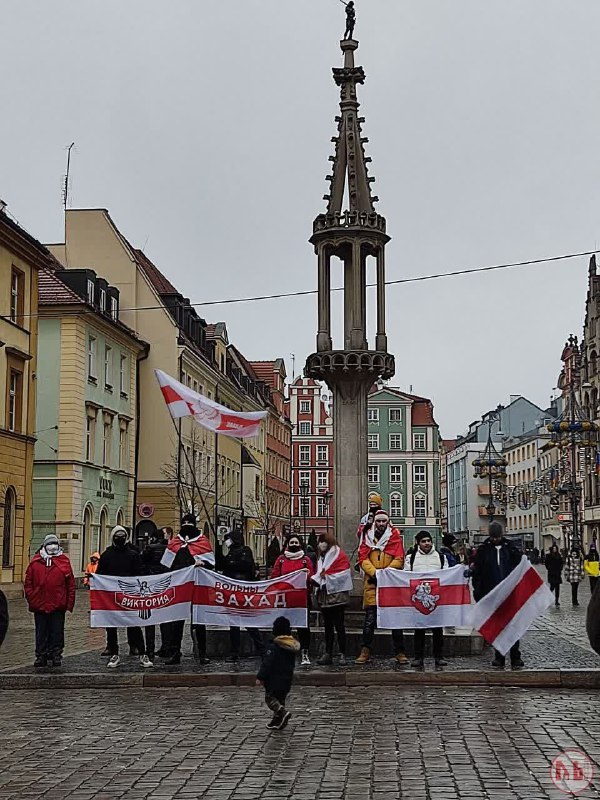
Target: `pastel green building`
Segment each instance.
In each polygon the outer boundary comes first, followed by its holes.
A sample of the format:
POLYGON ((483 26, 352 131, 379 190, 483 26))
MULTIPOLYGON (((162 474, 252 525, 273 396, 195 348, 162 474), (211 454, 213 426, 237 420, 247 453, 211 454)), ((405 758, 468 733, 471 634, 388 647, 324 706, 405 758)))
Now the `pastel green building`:
POLYGON ((441 542, 439 469, 439 431, 433 415, 433 403, 428 399, 405 393, 395 388, 385 387, 372 392, 368 399, 368 481, 369 491, 376 491, 382 496, 384 508, 390 515, 393 524, 402 531, 406 548, 413 544, 415 534, 421 530, 429 530, 438 546, 441 542))

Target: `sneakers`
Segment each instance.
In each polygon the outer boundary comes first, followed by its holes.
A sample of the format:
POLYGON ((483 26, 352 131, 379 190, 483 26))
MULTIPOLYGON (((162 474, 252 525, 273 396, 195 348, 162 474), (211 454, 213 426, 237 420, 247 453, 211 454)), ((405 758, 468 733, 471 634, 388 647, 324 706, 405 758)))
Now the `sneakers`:
POLYGON ((415 669, 423 669, 424 667, 424 659, 416 658, 411 661, 411 662, 410 666, 415 669))
POLYGON ((107 648, 101 653, 101 657, 110 657, 111 655, 111 651, 107 648))
POLYGON ((179 665, 181 662, 181 653, 177 652, 172 655, 164 660, 164 664, 167 665, 179 665))
POLYGON ((327 653, 325 653, 318 659, 316 663, 321 666, 326 665, 332 665, 333 661, 331 654, 327 653))
POLYGON ((438 659, 434 659, 436 668, 440 668, 444 667, 448 665, 448 663, 445 659, 441 658, 436 658, 438 659))
POLYGON ((62 656, 60 655, 55 655, 50 659, 49 660, 49 665, 53 667, 61 667, 62 665, 62 656))
POLYGON ((33 666, 37 668, 47 667, 47 660, 46 656, 38 656, 35 660, 33 666))
POLYGON ((400 652, 395 657, 395 659, 400 666, 404 666, 408 664, 408 659, 407 657, 404 653, 400 652))
POLYGON ((347 660, 345 654, 340 653, 338 661, 339 666, 346 666, 347 664, 347 660))
POLYGON ((283 715, 279 724, 277 727, 280 730, 284 729, 287 725, 291 716, 291 712, 287 711, 284 711, 283 715))
POLYGON ((309 657, 308 650, 302 650, 301 661, 301 666, 310 666, 311 662, 309 657))
POLYGON ((270 721, 267 723, 266 728, 269 729, 277 729, 282 719, 281 714, 275 713, 270 721))
POLYGON ((107 666, 110 668, 115 668, 119 666, 121 662, 120 659, 119 655, 113 655, 110 659, 107 666))
POLYGON ((366 647, 362 647, 359 656, 355 660, 355 664, 366 664, 370 659, 370 650, 366 647))
POLYGON ((516 669, 520 669, 524 667, 525 665, 522 659, 520 658, 519 658, 512 661, 511 662, 511 667, 513 670, 516 669))
POLYGON ((495 669, 504 669, 505 665, 505 663, 504 659, 501 659, 496 657, 491 663, 491 667, 495 669))
POLYGON ((140 656, 140 663, 143 668, 149 668, 154 666, 153 662, 152 662, 148 656, 149 655, 144 655, 140 656))

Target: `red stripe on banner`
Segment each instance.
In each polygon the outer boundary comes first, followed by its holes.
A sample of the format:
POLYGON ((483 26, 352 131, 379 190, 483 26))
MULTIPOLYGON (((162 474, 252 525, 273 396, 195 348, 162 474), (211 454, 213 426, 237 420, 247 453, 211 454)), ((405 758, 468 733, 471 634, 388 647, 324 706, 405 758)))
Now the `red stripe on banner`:
POLYGON ((275 585, 264 591, 252 591, 252 586, 245 590, 241 588, 233 590, 220 587, 201 585, 195 585, 193 604, 199 605, 222 611, 225 615, 230 609, 233 613, 246 614, 253 614, 262 610, 300 608, 307 608, 307 592, 305 588, 296 589, 285 582, 282 586, 275 585))
MULTIPOLYGON (((379 607, 414 607, 415 604, 412 599, 414 593, 414 589, 410 587, 378 587, 378 603, 379 607)), ((468 584, 449 584, 436 587, 435 592, 439 592, 439 598, 436 603, 436 607, 452 605, 470 605, 471 599, 468 584)))
POLYGON ((173 387, 169 385, 165 385, 160 387, 164 398, 166 403, 169 404, 175 402, 181 401, 183 398, 177 393, 173 387))
POLYGON ((543 584, 543 580, 534 568, 530 567, 507 597, 496 609, 478 630, 488 643, 492 643, 507 626, 515 615, 543 584))
POLYGON ((127 592, 91 589, 90 594, 90 607, 92 611, 129 611, 152 610, 171 607, 178 604, 192 602, 194 591, 194 584, 189 581, 182 584, 171 587, 162 592, 146 597, 128 594, 127 592))

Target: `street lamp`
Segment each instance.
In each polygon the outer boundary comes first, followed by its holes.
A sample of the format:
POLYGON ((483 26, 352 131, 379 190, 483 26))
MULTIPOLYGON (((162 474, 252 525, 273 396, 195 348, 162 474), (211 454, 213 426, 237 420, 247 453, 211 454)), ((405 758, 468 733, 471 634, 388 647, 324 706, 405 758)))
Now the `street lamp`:
POLYGON ((480 456, 473 460, 472 465, 474 468, 474 477, 479 478, 488 478, 489 496, 489 502, 486 509, 490 523, 493 519, 496 509, 493 498, 493 483, 495 478, 499 484, 498 477, 506 475, 506 470, 507 462, 503 455, 495 448, 492 439, 492 429, 495 422, 500 422, 502 407, 500 404, 494 411, 489 412, 488 417, 488 437, 486 447, 480 456))
POLYGON ((308 497, 310 488, 308 483, 306 481, 302 481, 299 488, 301 497, 302 498, 301 505, 301 515, 303 518, 303 524, 304 540, 306 544, 306 528, 307 506, 306 500, 308 497))
POLYGON ((323 493, 323 497, 325 501, 326 517, 326 526, 327 536, 329 533, 329 518, 330 504, 330 500, 333 494, 326 489, 323 493))

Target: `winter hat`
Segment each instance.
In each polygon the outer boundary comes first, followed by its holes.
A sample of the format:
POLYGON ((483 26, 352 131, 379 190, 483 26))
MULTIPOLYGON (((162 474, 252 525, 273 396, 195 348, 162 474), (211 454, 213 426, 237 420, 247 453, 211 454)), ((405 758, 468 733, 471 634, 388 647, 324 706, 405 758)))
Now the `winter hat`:
POLYGON ((448 533, 443 536, 442 541, 445 547, 451 547, 455 544, 457 540, 456 536, 453 535, 455 534, 448 533))
POLYGON ((181 523, 181 527, 196 527, 196 519, 195 515, 191 513, 188 513, 182 516, 181 523))
POLYGON ((423 538, 427 538, 431 539, 432 538, 431 534, 427 531, 422 530, 418 532, 414 540, 418 543, 417 544, 421 542, 423 538))
POLYGON ((120 525, 116 525, 111 531, 111 536, 112 538, 125 536, 127 539, 128 535, 127 529, 120 525))
POLYGON ((384 520, 388 522, 389 522, 389 514, 385 511, 381 509, 376 512, 376 513, 374 517, 374 521, 380 520, 384 520))
POLYGON ((60 545, 58 537, 54 534, 49 534, 44 537, 44 539, 42 543, 42 547, 46 548, 45 547, 50 544, 53 544, 60 545))
POLYGON ((289 621, 286 617, 280 616, 274 621, 273 626, 273 636, 275 637, 287 635, 287 636, 291 635, 291 626, 289 621))

